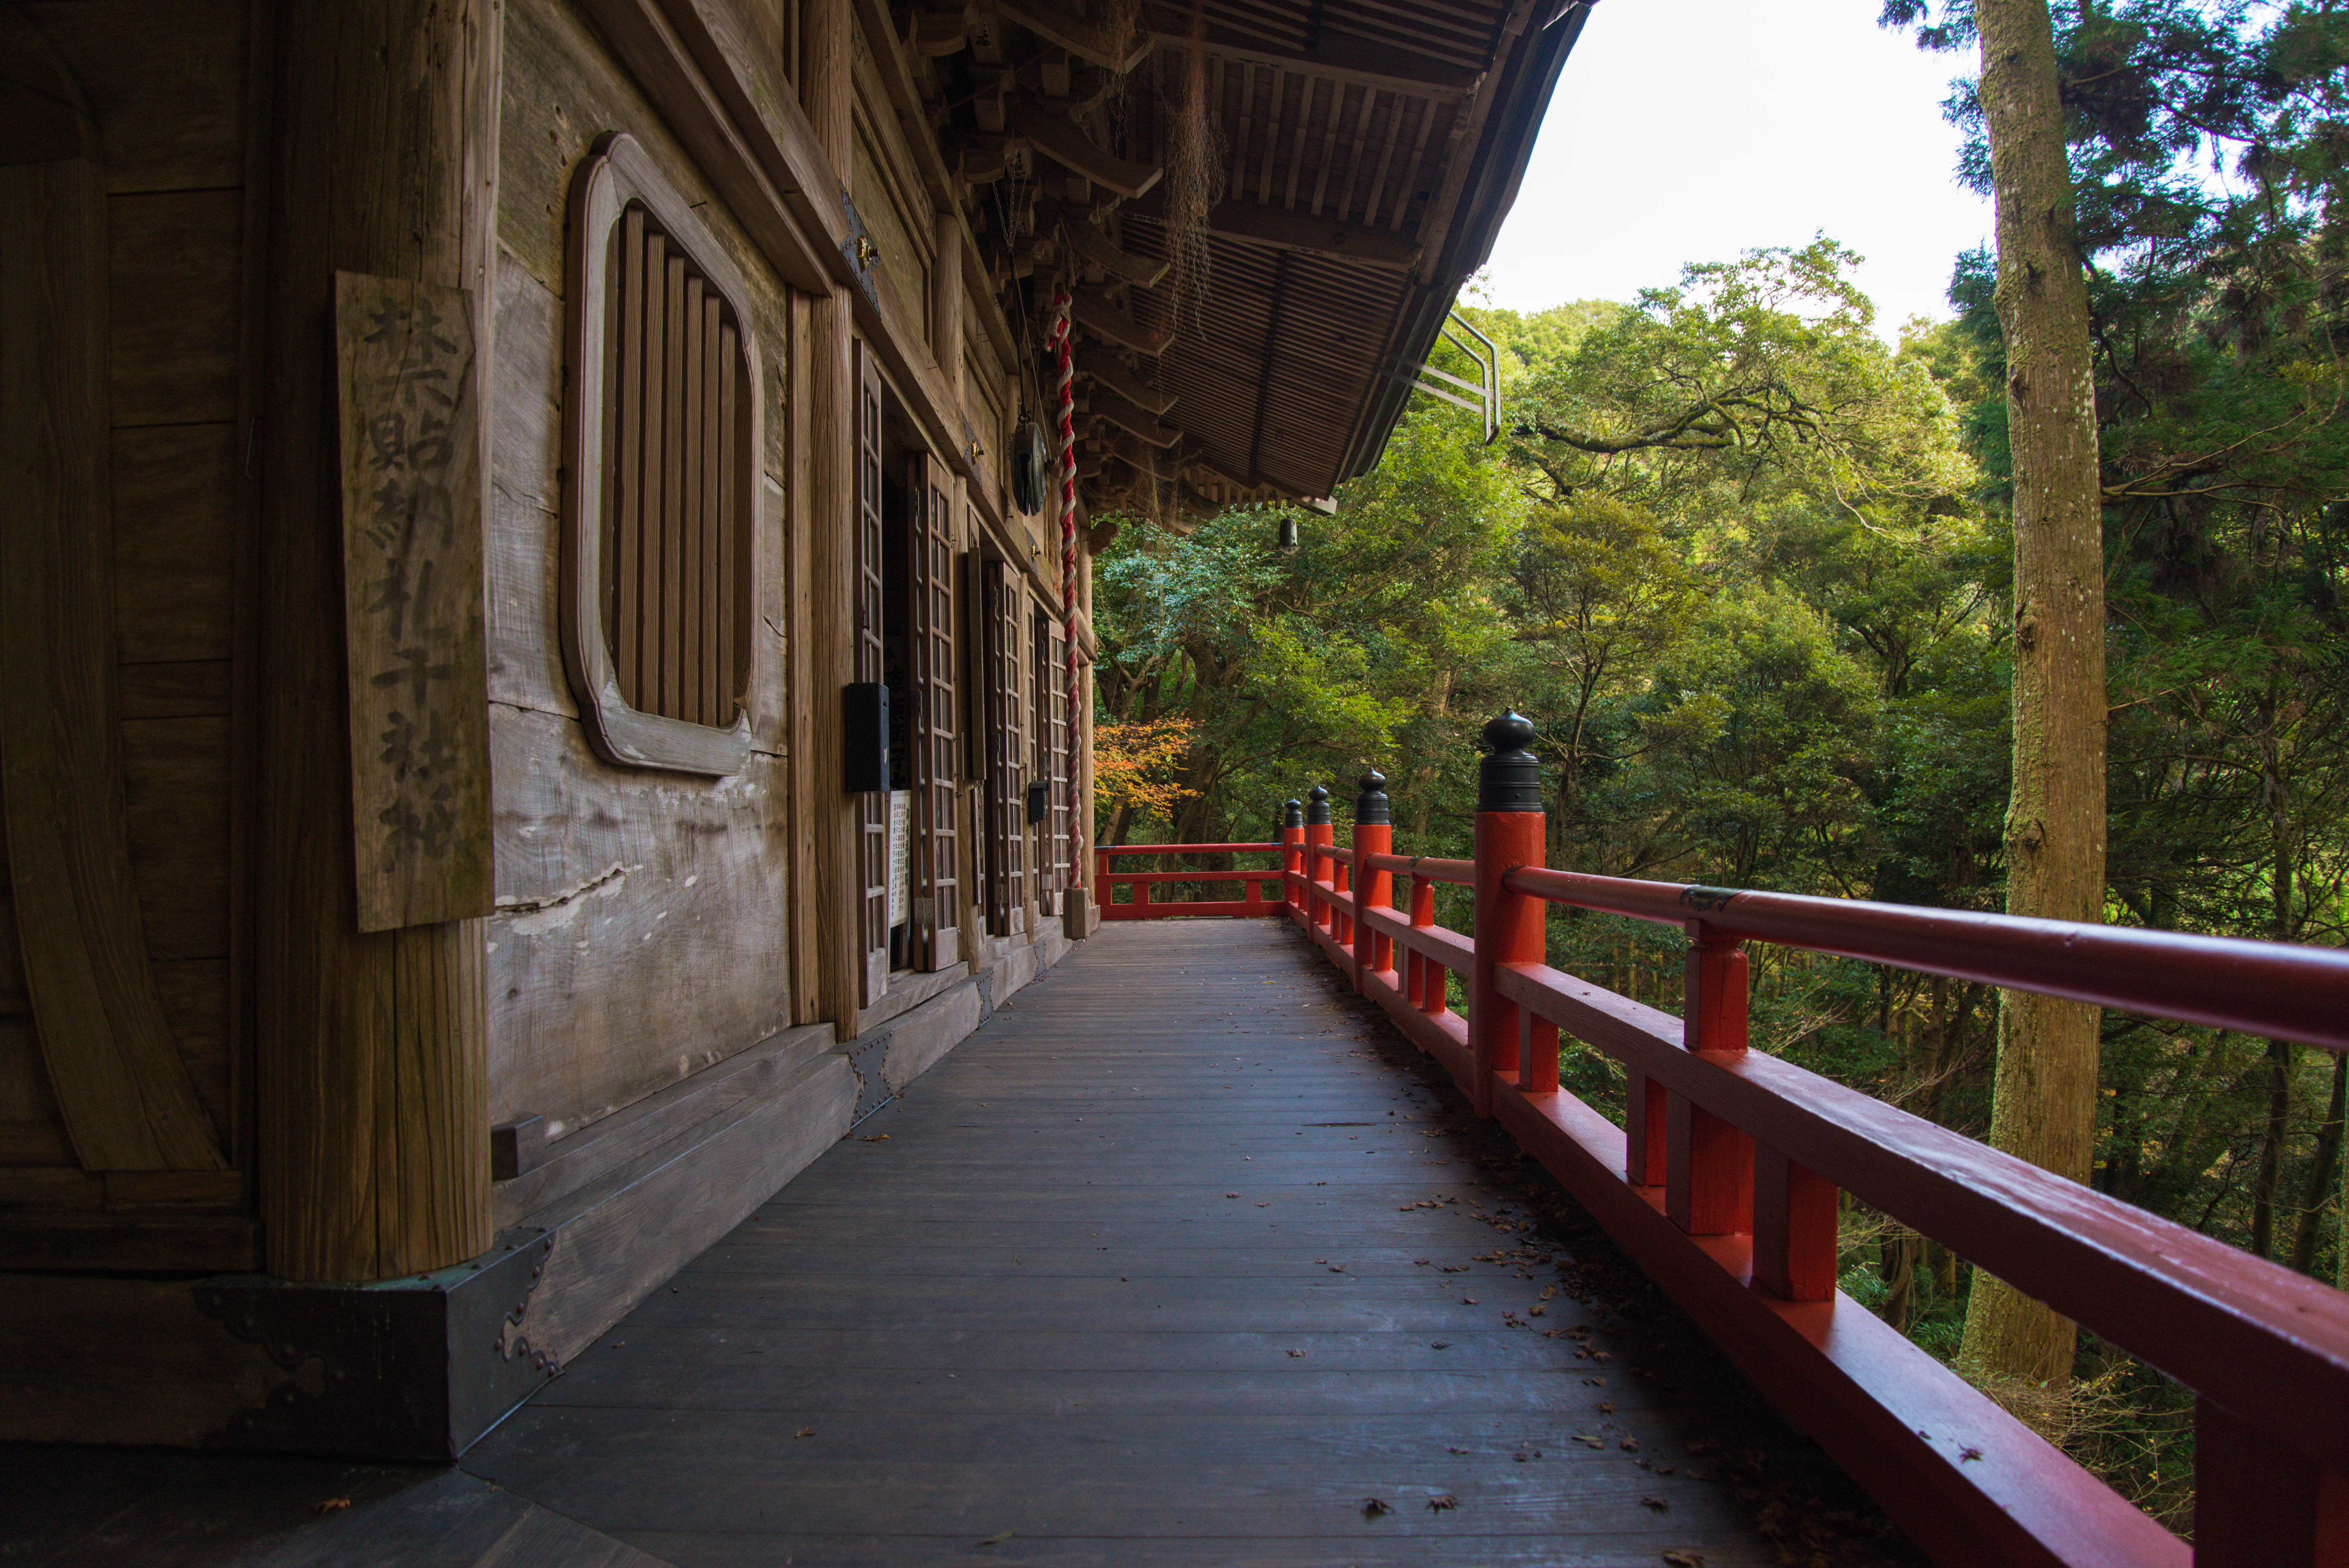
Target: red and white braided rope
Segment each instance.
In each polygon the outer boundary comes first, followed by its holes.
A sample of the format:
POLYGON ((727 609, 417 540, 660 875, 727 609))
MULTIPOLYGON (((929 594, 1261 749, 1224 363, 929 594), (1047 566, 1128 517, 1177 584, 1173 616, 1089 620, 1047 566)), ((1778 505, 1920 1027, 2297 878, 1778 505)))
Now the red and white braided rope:
POLYGON ((1071 296, 1063 285, 1054 292, 1050 333, 1056 369, 1062 579, 1064 615, 1064 686, 1065 707, 1063 759, 1068 771, 1067 871, 1070 887, 1081 885, 1079 823, 1075 786, 1081 741, 1077 586, 1076 498, 1071 348, 1070 341, 1071 296))

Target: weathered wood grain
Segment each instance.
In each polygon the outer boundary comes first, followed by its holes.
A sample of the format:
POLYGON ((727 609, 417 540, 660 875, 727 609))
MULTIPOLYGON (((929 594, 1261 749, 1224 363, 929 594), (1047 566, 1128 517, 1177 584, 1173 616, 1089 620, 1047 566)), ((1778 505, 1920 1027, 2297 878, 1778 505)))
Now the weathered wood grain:
POLYGON ((126 719, 121 725, 125 830, 150 962, 224 958, 228 953, 229 720, 222 717, 126 719))
POLYGON ((298 1375, 278 1369, 261 1347, 238 1339, 198 1308, 187 1283, 10 1276, 0 1277, 0 1386, 37 1389, 36 1398, 0 1400, 0 1438, 16 1440, 199 1444, 291 1382, 314 1392, 322 1386, 323 1369, 314 1361, 298 1375))
POLYGON ((227 717, 232 709, 231 660, 212 659, 128 664, 118 667, 117 686, 121 716, 126 721, 160 718, 227 717))
POLYGON ((233 421, 236 413, 241 253, 244 209, 242 191, 224 189, 119 195, 108 200, 111 334, 109 363, 112 420, 118 427, 233 421))
POLYGON ((487 915, 492 888, 482 542, 485 474, 474 304, 467 292, 345 271, 336 274, 336 318, 349 745, 359 930, 369 933, 487 915))
POLYGON ((108 189, 111 193, 217 189, 240 185, 243 172, 249 5, 235 0, 32 0, 17 7, 68 67, 87 98, 100 138, 108 189))
POLYGON ((1364 1041, 1379 1026, 1333 997, 1315 957, 1284 924, 1232 922, 1106 934, 996 1013, 957 1051, 605 1335, 465 1460, 466 1470, 593 1526, 692 1562, 946 1563, 1013 1543, 1032 1563, 1657 1563, 1667 1548, 1757 1568, 1777 1555, 1736 1489, 1686 1454, 1694 1441, 1766 1453, 1775 1476, 1821 1470, 1679 1322, 1578 1299, 1571 1282, 1601 1260, 1526 1230, 1522 1200, 1487 1176, 1465 1112, 1364 1041), (1365 1157, 1360 1139, 1410 1146, 1365 1157), (1366 1521, 1370 1495, 1396 1511, 1366 1521))
POLYGON ((476 1255, 489 1245, 489 1149, 481 922, 473 919, 365 934, 351 877, 321 872, 347 863, 353 835, 333 322, 335 273, 359 273, 464 292, 475 312, 472 340, 485 341, 496 197, 496 81, 503 7, 485 0, 360 0, 330 7, 285 7, 274 12, 272 97, 282 123, 308 129, 273 143, 266 328, 255 340, 269 394, 254 461, 261 501, 255 540, 255 775, 254 887, 258 1189, 273 1273, 293 1279, 373 1280, 440 1268, 476 1255))
POLYGON ((117 637, 122 663, 225 659, 229 657, 233 523, 238 491, 235 427, 228 422, 119 428, 112 438, 109 461, 117 637))
POLYGON ((791 1022, 787 944, 792 892, 780 841, 787 820, 776 760, 755 752, 744 772, 717 780, 617 769, 593 755, 576 721, 499 704, 492 706, 499 882, 489 940, 492 1121, 538 1113, 555 1139, 773 1035, 791 1022))
POLYGON ((107 480, 109 315, 106 205, 96 164, 71 161, 0 168, 0 208, 22 216, 30 242, 0 247, 0 465, 20 510, 0 538, 0 663, 12 676, 0 688, 0 753, 19 945, 51 1087, 81 1161, 87 1169, 215 1169, 223 1164, 214 1133, 194 1097, 152 989, 125 824, 121 746, 115 724, 111 562, 107 480))

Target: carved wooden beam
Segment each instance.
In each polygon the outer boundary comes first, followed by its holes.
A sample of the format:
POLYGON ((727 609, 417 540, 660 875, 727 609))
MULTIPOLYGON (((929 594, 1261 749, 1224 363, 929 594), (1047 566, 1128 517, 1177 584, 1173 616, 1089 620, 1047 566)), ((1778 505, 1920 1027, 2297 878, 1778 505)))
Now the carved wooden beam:
MULTIPOLYGON (((1341 33, 1323 32, 1319 42, 1309 48, 1288 48, 1210 24, 1205 30, 1204 52, 1231 59, 1279 67, 1290 72, 1403 93, 1449 98, 1464 97, 1477 89, 1486 75, 1413 52, 1341 33)), ((1160 5, 1151 19, 1157 41, 1177 50, 1190 46, 1187 8, 1160 5)))
POLYGON ((1100 387, 1121 396, 1133 404, 1154 415, 1163 415, 1178 401, 1177 396, 1145 386, 1119 362, 1104 356, 1091 356, 1075 366, 1079 375, 1088 377, 1100 387))
POLYGON ((1166 339, 1149 332, 1110 301, 1100 290, 1089 287, 1078 290, 1074 296, 1072 314, 1076 325, 1096 339, 1154 356, 1164 351, 1166 339))
POLYGON ((1139 257, 1121 250, 1081 212, 1054 204, 1052 213, 1060 220, 1071 247, 1080 258, 1099 266, 1112 276, 1145 287, 1154 286, 1169 268, 1169 263, 1139 257))
POLYGON ((1038 150, 1074 172, 1126 198, 1138 198, 1157 185, 1163 172, 1159 168, 1117 158, 1094 145, 1077 123, 1030 100, 1019 100, 1009 106, 1006 122, 1012 131, 1028 139, 1038 150))
POLYGON ((1182 431, 1158 423, 1150 413, 1103 387, 1096 390, 1090 411, 1162 449, 1172 448, 1181 439, 1182 431))
POLYGON ((1123 56, 1112 52, 1113 42, 1099 24, 1071 14, 1044 0, 996 0, 993 8, 999 15, 1023 27, 1047 42, 1121 75, 1130 72, 1146 58, 1155 45, 1155 38, 1146 32, 1136 32, 1127 41, 1123 56))

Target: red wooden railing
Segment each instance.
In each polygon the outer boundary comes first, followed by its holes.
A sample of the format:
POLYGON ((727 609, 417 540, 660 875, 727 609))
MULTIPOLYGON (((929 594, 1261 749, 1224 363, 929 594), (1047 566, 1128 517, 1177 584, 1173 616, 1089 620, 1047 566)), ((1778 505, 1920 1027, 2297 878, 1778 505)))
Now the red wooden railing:
POLYGON ((1155 872, 1122 872, 1112 869, 1114 856, 1280 853, 1285 847, 1278 841, 1187 845, 1136 844, 1096 847, 1095 898, 1102 919, 1112 921, 1193 916, 1245 917, 1282 913, 1288 891, 1286 865, 1264 869, 1155 872), (1240 900, 1153 902, 1151 888, 1170 883, 1219 883, 1242 882, 1243 896, 1240 900), (1134 896, 1130 903, 1114 903, 1114 889, 1121 886, 1132 887, 1134 896))
POLYGON ((2349 1568, 2349 1296, 1774 1057, 1747 1050, 1745 942, 1764 942, 2314 1045, 2349 1050, 2349 955, 2336 950, 1587 875, 1547 869, 1529 724, 1506 715, 1490 725, 1474 860, 1394 855, 1381 779, 1367 778, 1350 846, 1335 847, 1327 820, 1287 829, 1289 892, 1278 907, 1552 1172, 1786 1415, 1820 1442, 1940 1563, 2349 1568), (2196 1394, 2196 1498, 2192 1549, 1899 1333, 1837 1291, 1838 1189, 1915 1228, 2174 1378, 2196 1394), (1688 936, 1683 1016, 1677 1018, 1546 965, 1542 938, 1548 903, 1682 926, 1688 936), (1557 1086, 1560 1031, 1621 1062, 1628 1076, 1623 1130, 1557 1086), (1433 923, 1434 887, 1474 890, 1474 940, 1433 923), (1448 1006, 1451 975, 1465 980, 1466 1016, 1448 1006))

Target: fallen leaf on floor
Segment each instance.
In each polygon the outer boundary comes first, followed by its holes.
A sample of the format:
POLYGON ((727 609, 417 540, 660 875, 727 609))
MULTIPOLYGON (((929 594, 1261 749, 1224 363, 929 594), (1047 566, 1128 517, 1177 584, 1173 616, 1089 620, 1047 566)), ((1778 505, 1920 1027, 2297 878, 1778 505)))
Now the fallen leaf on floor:
POLYGON ((793 1434, 796 1439, 803 1439, 812 1437, 815 1435, 815 1429, 812 1428, 800 1429, 793 1434))
POLYGON ((1605 1445, 1604 1438, 1596 1434, 1577 1433, 1573 1434, 1574 1439, 1584 1444, 1594 1450, 1603 1449, 1605 1445))
POLYGON ((1662 1554, 1662 1562, 1670 1568, 1704 1568, 1705 1559, 1700 1553, 1685 1550, 1667 1550, 1662 1554))
POLYGON ((352 1506, 352 1500, 347 1497, 326 1499, 316 1504, 314 1511, 321 1515, 348 1509, 352 1506))
POLYGON ((1437 1350, 1448 1349, 1451 1346, 1451 1342, 1431 1342, 1431 1347, 1437 1350))
POLYGON ((887 1140, 890 1135, 884 1133, 876 1135, 860 1135, 858 1140, 871 1142, 875 1142, 887 1140))
POLYGON ((1478 1303, 1476 1298, 1463 1296, 1462 1301, 1463 1305, 1475 1306, 1478 1303))
POLYGON ((1637 1439, 1631 1436, 1625 1436, 1618 1445, 1622 1451, 1629 1452, 1636 1452, 1640 1449, 1637 1439))
POLYGON ((1013 1538, 1015 1532, 1007 1529, 981 1541, 978 1545, 982 1547, 1000 1544, 1013 1538))
POLYGON ((1418 1259, 1413 1261, 1416 1266, 1426 1266, 1430 1264, 1431 1260, 1425 1259, 1418 1259))
POLYGON ((1431 1496, 1427 1501, 1427 1507, 1432 1511, 1438 1511, 1456 1510, 1458 1503, 1455 1494, 1446 1493, 1431 1496))
POLYGON ((1978 1448, 1969 1447, 1962 1449, 1961 1455, 1961 1462, 1976 1461, 1982 1459, 1982 1451, 1978 1448))
POLYGON ((1374 1519, 1382 1515, 1392 1514, 1394 1511, 1391 1505, 1382 1500, 1375 1497, 1368 1497, 1363 1500, 1361 1511, 1365 1519, 1374 1519))
POLYGON ((1602 1414, 1613 1414, 1616 1408, 1615 1404, 1610 1400, 1600 1402, 1597 1407, 1598 1411, 1602 1414))
POLYGON ((1658 1496, 1646 1496, 1640 1499, 1642 1505, 1658 1513, 1669 1511, 1670 1505, 1667 1500, 1658 1496))
POLYGON ((1300 1349, 1289 1349, 1287 1353, 1291 1358, 1303 1358, 1308 1352, 1300 1349))
POLYGON ((1453 1446, 1448 1448, 1448 1452, 1456 1455, 1467 1455, 1472 1450, 1460 1447, 1453 1446))
POLYGON ((1227 1192, 1226 1195, 1226 1199, 1237 1199, 1239 1195, 1236 1192, 1227 1192))

